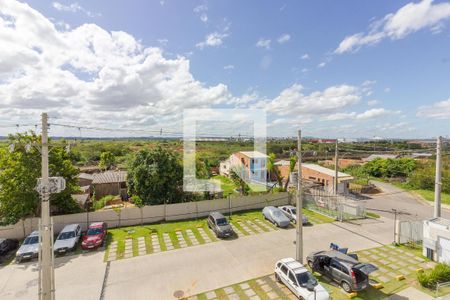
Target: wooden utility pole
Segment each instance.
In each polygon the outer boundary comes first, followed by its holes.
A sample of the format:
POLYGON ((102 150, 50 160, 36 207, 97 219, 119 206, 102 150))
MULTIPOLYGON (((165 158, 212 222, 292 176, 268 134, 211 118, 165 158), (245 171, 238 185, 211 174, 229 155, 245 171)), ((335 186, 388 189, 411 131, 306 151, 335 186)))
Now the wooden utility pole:
POLYGON ((441 216, 441 184, 442 186, 441 177, 441 171, 442 165, 441 158, 442 138, 440 135, 437 139, 436 154, 436 165, 435 182, 434 213, 434 218, 442 217, 441 216))
POLYGON ((301 142, 301 130, 298 130, 298 136, 297 155, 298 165, 297 182, 296 217, 296 260, 303 264, 303 221, 302 223, 303 217, 302 208, 303 204, 302 197, 302 165, 301 142))

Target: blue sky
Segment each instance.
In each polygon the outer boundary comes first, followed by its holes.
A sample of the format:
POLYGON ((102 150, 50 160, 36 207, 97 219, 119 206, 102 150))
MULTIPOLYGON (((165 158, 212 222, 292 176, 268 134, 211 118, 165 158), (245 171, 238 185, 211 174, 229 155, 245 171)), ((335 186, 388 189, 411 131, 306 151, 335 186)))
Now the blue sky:
MULTIPOLYGON (((295 135, 295 129, 302 128, 307 135, 330 137, 431 137, 450 134, 450 3, 443 1, 227 1, 83 1, 31 1, 21 2, 3 0, 5 6, 0 6, 1 24, 11 32, 0 35, 0 39, 8 43, 10 50, 0 50, 0 106, 0 125, 38 119, 43 109, 63 122, 129 128, 179 128, 180 113, 186 108, 264 108, 268 112, 268 135, 283 136, 295 135), (36 24, 37 31, 25 24, 36 24)), ((0 128, 0 135, 8 131, 0 128)))

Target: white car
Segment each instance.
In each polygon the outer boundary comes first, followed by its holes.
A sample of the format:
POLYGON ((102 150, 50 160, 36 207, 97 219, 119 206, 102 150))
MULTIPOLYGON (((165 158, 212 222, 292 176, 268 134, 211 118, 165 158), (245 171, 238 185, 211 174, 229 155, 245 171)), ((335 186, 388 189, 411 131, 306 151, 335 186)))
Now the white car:
POLYGON ((55 240, 53 249, 55 252, 60 254, 65 253, 71 250, 74 250, 79 241, 81 234, 81 228, 79 224, 69 224, 71 225, 66 225, 63 229, 59 234, 56 240, 55 240))
POLYGON ((278 261, 275 266, 275 277, 277 281, 283 283, 291 290, 294 295, 300 299, 309 300, 329 300, 330 298, 329 294, 323 286, 319 284, 313 275, 299 262, 292 258, 285 258, 278 261))
MULTIPOLYGON (((293 221, 293 223, 296 223, 297 216, 296 215, 296 207, 289 205, 285 205, 287 206, 280 206, 278 207, 289 219, 293 221)), ((306 216, 302 216, 302 220, 303 220, 302 224, 304 225, 308 223, 308 219, 306 216)))
POLYGON ((39 249, 39 231, 35 231, 30 234, 30 235, 26 237, 22 244, 16 253, 16 259, 19 264, 22 260, 36 258, 38 257, 39 249))

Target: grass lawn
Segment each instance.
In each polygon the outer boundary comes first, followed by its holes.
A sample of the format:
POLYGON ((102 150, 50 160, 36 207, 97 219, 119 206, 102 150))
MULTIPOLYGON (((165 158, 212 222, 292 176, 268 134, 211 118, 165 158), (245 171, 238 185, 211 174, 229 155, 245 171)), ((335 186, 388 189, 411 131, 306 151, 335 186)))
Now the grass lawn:
MULTIPOLYGON (((144 237, 146 255, 154 252, 151 238, 151 234, 156 234, 162 251, 170 250, 164 239, 164 234, 168 234, 174 249, 181 248, 180 242, 177 237, 178 230, 186 242, 187 246, 193 246, 195 240, 200 244, 218 240, 212 231, 207 226, 206 218, 201 218, 185 221, 178 221, 119 228, 109 230, 108 233, 105 255, 105 260, 108 260, 111 242, 117 242, 116 258, 120 259, 124 258, 125 250, 125 242, 128 238, 132 240, 132 255, 137 257, 139 250, 138 238, 144 237), (192 231, 192 235, 196 238, 190 238, 187 231, 192 231)), ((265 220, 260 209, 233 213, 231 214, 230 223, 240 232, 238 236, 244 236, 277 230, 279 229, 271 223, 265 220)), ((303 210, 304 215, 308 217, 310 224, 319 224, 332 222, 335 220, 306 209, 303 210)), ((293 224, 288 228, 294 228, 293 224)))
POLYGON ((233 194, 237 193, 236 191, 236 187, 234 183, 230 178, 220 175, 216 175, 211 178, 220 181, 221 187, 222 191, 223 189, 224 195, 225 197, 231 194, 233 194))
MULTIPOLYGON (((420 196, 426 200, 430 201, 434 201, 434 191, 426 190, 410 190, 414 193, 420 196)), ((445 193, 441 193, 441 201, 442 203, 450 205, 450 194, 445 193)))

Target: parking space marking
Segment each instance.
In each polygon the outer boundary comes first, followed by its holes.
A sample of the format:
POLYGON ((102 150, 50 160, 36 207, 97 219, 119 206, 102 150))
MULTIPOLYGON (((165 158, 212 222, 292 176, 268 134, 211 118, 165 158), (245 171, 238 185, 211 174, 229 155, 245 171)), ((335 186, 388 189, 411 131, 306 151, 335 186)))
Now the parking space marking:
POLYGON ((176 231, 176 235, 179 243, 179 246, 182 248, 184 248, 188 246, 186 240, 185 240, 183 235, 181 231, 176 231))
POLYGON ((202 227, 198 227, 200 228, 197 228, 199 232, 205 243, 209 243, 212 242, 211 238, 210 238, 202 227))
POLYGON ((167 250, 173 250, 174 248, 173 243, 172 245, 172 241, 169 234, 167 233, 163 233, 163 240, 167 250))

